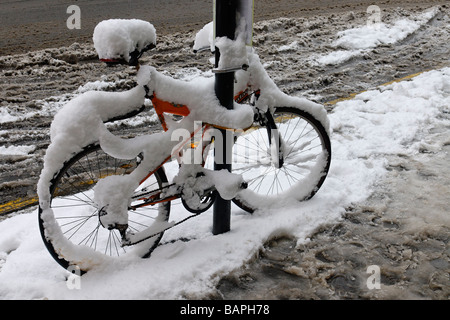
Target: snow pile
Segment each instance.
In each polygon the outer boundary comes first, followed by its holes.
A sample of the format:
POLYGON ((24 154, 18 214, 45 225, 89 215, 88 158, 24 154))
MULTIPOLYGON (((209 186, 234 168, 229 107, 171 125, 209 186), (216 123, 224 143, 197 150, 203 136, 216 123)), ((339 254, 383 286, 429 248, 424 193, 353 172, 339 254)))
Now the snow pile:
POLYGON ((27 146, 23 145, 25 146, 11 146, 7 147, 3 146, 0 146, 0 156, 3 155, 27 155, 35 150, 35 146, 27 146))
POLYGON ((100 59, 112 59, 123 58, 128 62, 130 58, 130 53, 136 50, 140 51, 151 44, 156 44, 156 31, 152 24, 143 20, 133 19, 111 19, 100 22, 94 29, 93 38, 94 46, 98 54, 100 59))
POLYGON ((211 22, 207 24, 196 34, 193 47, 193 50, 196 51, 202 50, 206 48, 210 48, 211 52, 215 52, 214 39, 214 23, 212 20, 211 22))
POLYGON ((320 56, 315 59, 319 64, 338 64, 348 60, 353 57, 373 49, 380 45, 387 45, 397 43, 416 31, 437 15, 439 11, 439 7, 434 7, 422 13, 413 19, 402 19, 397 21, 392 25, 380 22, 376 24, 359 27, 342 31, 337 34, 338 39, 332 43, 332 47, 339 49, 328 54, 320 56))
POLYGON ((122 114, 124 114, 140 108, 144 102, 145 90, 141 87, 137 87, 125 92, 113 92, 89 91, 82 94, 67 103, 55 116, 50 129, 51 143, 44 158, 45 165, 41 174, 42 178, 38 186, 38 193, 44 195, 48 193, 48 182, 53 178, 53 174, 61 168, 62 164, 70 158, 73 154, 79 152, 84 147, 98 140, 99 135, 105 130, 104 121, 122 114))
POLYGON ((247 44, 246 40, 247 34, 245 20, 242 20, 237 29, 235 40, 232 40, 226 37, 218 37, 214 40, 214 21, 207 24, 196 34, 194 42, 193 49, 195 51, 201 50, 209 47, 212 53, 217 46, 221 54, 218 66, 218 70, 225 70, 231 68, 239 68, 245 64, 248 64, 247 55, 247 44))
MULTIPOLYGON (((329 120, 325 108, 321 105, 304 98, 290 96, 281 91, 267 73, 261 62, 259 57, 255 50, 246 44, 246 23, 243 18, 237 28, 235 40, 228 39, 227 37, 220 37, 216 39, 215 46, 219 48, 220 52, 220 59, 218 63, 218 69, 221 70, 240 68, 244 65, 249 66, 248 70, 239 70, 235 73, 234 96, 244 91, 248 86, 260 89, 261 94, 254 107, 264 111, 276 106, 295 107, 305 111, 309 113, 322 123, 323 127, 328 131, 329 127, 329 120)), ((213 24, 209 23, 196 34, 196 40, 194 43, 194 49, 205 45, 207 40, 212 47, 213 29, 213 24)), ((233 109, 239 109, 243 107, 235 103, 233 109)), ((246 128, 242 124, 240 128, 246 128)), ((204 112, 208 111, 205 108, 204 112)))
POLYGON ((52 117, 71 100, 73 100, 81 94, 91 91, 110 91, 115 88, 124 85, 126 80, 119 80, 115 82, 100 80, 91 82, 87 82, 83 85, 79 86, 78 89, 72 92, 56 96, 50 96, 44 99, 35 100, 35 105, 39 107, 39 110, 32 109, 32 111, 25 111, 19 106, 5 106, 0 108, 0 123, 7 123, 21 121, 35 117, 52 117))
POLYGON ((261 62, 258 55, 254 53, 249 53, 248 55, 250 72, 246 72, 242 71, 236 72, 235 76, 237 80, 235 86, 235 94, 244 89, 243 85, 250 83, 252 87, 261 89, 261 95, 254 106, 260 110, 266 111, 270 107, 278 106, 295 107, 307 112, 315 117, 329 133, 329 121, 326 110, 322 105, 305 98, 292 96, 288 95, 281 91, 270 77, 262 66, 261 62))
POLYGON ((218 65, 218 70, 224 70, 234 68, 240 68, 244 65, 248 65, 247 50, 243 35, 242 36, 238 36, 236 40, 232 40, 226 37, 220 37, 216 39, 215 46, 219 49, 220 53, 220 57, 218 65))
MULTIPOLYGON (((332 135, 333 158, 330 172, 322 188, 314 198, 304 203, 288 203, 273 209, 262 210, 248 216, 233 206, 231 232, 216 236, 211 235, 212 216, 207 213, 178 226, 165 233, 162 244, 153 253, 150 259, 138 259, 109 265, 89 272, 80 279, 80 287, 69 289, 66 281, 68 272, 64 270, 51 258, 40 239, 35 212, 13 216, 0 223, 0 299, 176 299, 201 297, 214 289, 221 277, 249 260, 261 247, 262 243, 274 236, 287 235, 297 236, 299 243, 307 241, 311 232, 323 224, 336 222, 349 205, 363 201, 373 192, 374 186, 386 173, 386 156, 390 154, 414 155, 418 153, 431 130, 449 128, 450 122, 440 115, 450 112, 450 67, 440 70, 424 73, 411 81, 396 83, 357 95, 355 99, 338 103, 330 116, 332 135)), ((172 205, 171 220, 177 220, 187 215, 182 205, 172 205)), ((433 141, 434 147, 439 148, 445 142, 433 141)))
POLYGON ((334 46, 346 49, 353 50, 373 48, 382 44, 392 44, 404 39, 409 35, 413 33, 430 20, 439 12, 438 8, 434 7, 417 16, 417 19, 403 19, 399 20, 390 26, 380 22, 379 25, 370 25, 358 28, 351 29, 338 33, 339 38, 335 41, 334 46))
POLYGON ((299 45, 298 41, 294 41, 290 44, 286 45, 284 45, 278 48, 278 52, 287 52, 296 50, 299 45))
POLYGON ((205 123, 213 124, 230 128, 240 129, 245 128, 251 125, 253 121, 253 111, 251 106, 234 103, 233 110, 228 110, 220 105, 220 103, 216 96, 214 88, 214 78, 197 77, 188 82, 175 79, 158 72, 152 67, 146 67, 147 72, 151 73, 149 85, 154 91, 158 98, 178 104, 187 105, 191 113, 187 118, 192 123, 195 121, 202 121, 205 123))
POLYGON ((419 76, 412 81, 395 83, 375 90, 367 91, 356 96, 353 100, 343 103, 337 103, 334 115, 334 123, 332 128, 334 132, 346 131, 357 137, 370 137, 370 142, 359 139, 353 141, 354 147, 350 150, 351 157, 366 158, 374 157, 381 149, 384 155, 410 155, 418 153, 421 148, 423 137, 435 125, 444 126, 449 122, 443 119, 438 115, 448 112, 450 107, 450 67, 439 71, 432 71, 419 76), (340 112, 344 107, 348 112, 340 112))
POLYGON ((17 116, 13 115, 9 112, 8 112, 7 108, 3 108, 1 109, 0 110, 0 123, 4 123, 17 121, 20 118, 17 116))
POLYGON ((41 111, 24 111, 22 107, 15 105, 11 106, 13 107, 5 106, 1 106, 0 109, 0 124, 4 123, 8 123, 26 120, 38 115, 46 114, 46 110, 45 109, 41 111))

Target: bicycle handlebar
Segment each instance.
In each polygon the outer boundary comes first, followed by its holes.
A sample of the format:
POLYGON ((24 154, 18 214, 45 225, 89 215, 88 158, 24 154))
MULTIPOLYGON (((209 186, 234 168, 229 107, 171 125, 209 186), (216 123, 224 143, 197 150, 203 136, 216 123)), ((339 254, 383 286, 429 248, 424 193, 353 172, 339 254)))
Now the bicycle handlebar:
POLYGON ((156 45, 152 43, 148 45, 141 50, 136 49, 132 52, 129 53, 130 58, 128 62, 123 58, 101 58, 100 61, 104 62, 109 66, 121 64, 126 64, 130 66, 135 66, 139 65, 139 60, 142 56, 144 52, 148 51, 156 47, 156 45))

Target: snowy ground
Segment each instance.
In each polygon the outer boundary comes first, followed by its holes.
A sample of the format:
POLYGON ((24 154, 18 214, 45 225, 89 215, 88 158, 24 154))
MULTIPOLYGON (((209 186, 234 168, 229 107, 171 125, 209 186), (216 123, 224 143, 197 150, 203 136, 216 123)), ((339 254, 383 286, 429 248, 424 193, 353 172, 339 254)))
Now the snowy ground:
MULTIPOLYGON (((448 299, 450 291, 448 238, 450 222, 448 216, 450 128, 449 9, 444 7, 430 9, 425 6, 414 10, 394 9, 382 13, 382 30, 365 30, 364 37, 378 42, 349 42, 365 28, 366 15, 362 12, 323 15, 308 19, 281 19, 259 22, 255 27, 255 45, 269 73, 284 91, 296 95, 302 95, 323 103, 366 90, 352 99, 328 105, 332 129, 333 160, 330 174, 320 192, 310 201, 294 206, 258 212, 251 216, 233 208, 231 232, 218 236, 211 236, 211 214, 205 213, 168 233, 150 259, 93 270, 80 279, 81 289, 69 289, 66 280, 68 273, 53 261, 40 239, 35 207, 4 217, 0 224, 0 298, 5 299, 47 299, 96 298, 100 299, 261 298, 333 299, 344 298, 407 298, 448 299), (367 267, 378 265, 381 271, 381 289, 368 290, 367 283, 367 267), (378 85, 424 70, 431 70, 412 79, 384 86, 378 85), (385 38, 386 29, 396 35, 406 32, 403 36, 385 38)), ((95 55, 91 47, 74 45, 70 48, 50 49, 24 55, 0 57, 1 84, 5 89, 0 95, 0 190, 4 203, 18 196, 33 196, 35 184, 48 140, 48 126, 52 116, 68 99, 87 90, 120 90, 132 86, 133 72, 121 69, 106 69, 93 61, 95 55)), ((208 72, 207 55, 196 57, 186 47, 194 35, 178 34, 160 38, 158 50, 145 61, 178 77, 187 79, 208 72)), ((124 123, 119 127, 131 136, 155 122, 150 113, 131 123, 124 123)), ((175 215, 185 214, 181 206, 173 205, 175 215)))

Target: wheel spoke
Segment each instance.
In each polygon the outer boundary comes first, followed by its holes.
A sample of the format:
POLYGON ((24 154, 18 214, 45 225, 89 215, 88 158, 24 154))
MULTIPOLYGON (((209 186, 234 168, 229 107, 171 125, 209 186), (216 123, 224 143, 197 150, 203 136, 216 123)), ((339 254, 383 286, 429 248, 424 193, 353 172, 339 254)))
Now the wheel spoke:
MULTIPOLYGON (((109 230, 103 227, 99 218, 99 210, 94 200, 94 187, 100 179, 113 175, 123 175, 131 173, 137 165, 136 160, 121 160, 110 157, 97 146, 92 145, 84 150, 67 162, 61 171, 52 182, 53 196, 51 202, 51 208, 56 222, 66 240, 74 246, 86 246, 102 254, 115 257, 120 257, 128 252, 122 245, 122 235, 117 229, 109 230)), ((128 229, 132 233, 137 234, 146 230, 154 223, 162 219, 169 220, 170 202, 159 204, 129 210, 128 229)), ((48 235, 57 230, 53 226, 50 230, 42 217, 39 221, 48 248, 57 261, 65 267, 65 260, 70 264, 70 254, 61 254, 58 244, 46 240, 48 235)), ((148 178, 145 185, 156 190, 163 187, 168 182, 163 169, 159 169, 148 178)), ((143 252, 143 256, 148 256, 162 237, 153 237, 151 241, 147 241, 148 251, 143 252)))

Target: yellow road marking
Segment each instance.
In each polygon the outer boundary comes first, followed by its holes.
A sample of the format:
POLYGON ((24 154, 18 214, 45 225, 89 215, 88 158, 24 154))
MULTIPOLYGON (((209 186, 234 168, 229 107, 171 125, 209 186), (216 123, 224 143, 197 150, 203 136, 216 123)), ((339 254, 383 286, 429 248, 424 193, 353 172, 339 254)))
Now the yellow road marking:
MULTIPOLYGON (((38 196, 33 196, 35 197, 19 198, 0 205, 0 216, 3 215, 26 208, 31 206, 38 205, 39 201, 38 196)), ((81 187, 94 184, 97 181, 91 180, 87 180, 73 185, 76 187, 81 187)), ((59 193, 58 187, 55 191, 55 195, 58 196, 64 195, 64 193, 59 193)), ((99 175, 99 180, 108 176, 107 174, 99 175)), ((121 168, 127 169, 132 166, 125 165, 121 168)))
POLYGON ((37 205, 38 203, 38 198, 36 197, 32 197, 28 198, 21 198, 14 200, 8 202, 3 204, 0 204, 0 215, 2 215, 16 211, 30 206, 37 205))
MULTIPOLYGON (((423 73, 430 71, 431 70, 425 70, 420 72, 409 75, 406 76, 401 78, 390 81, 380 85, 377 87, 387 86, 391 84, 400 82, 411 79, 418 76, 423 73)), ((336 99, 325 103, 326 106, 331 106, 343 101, 351 100, 353 99, 359 94, 360 94, 367 91, 365 90, 360 92, 351 94, 347 97, 341 98, 336 99)))
POLYGON ((326 107, 327 106, 334 105, 340 102, 344 101, 351 100, 357 95, 366 91, 360 91, 362 92, 354 93, 350 94, 348 97, 340 98, 327 102, 325 102, 326 107))

